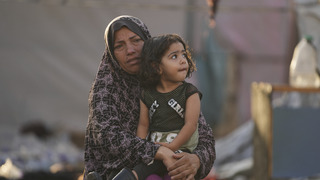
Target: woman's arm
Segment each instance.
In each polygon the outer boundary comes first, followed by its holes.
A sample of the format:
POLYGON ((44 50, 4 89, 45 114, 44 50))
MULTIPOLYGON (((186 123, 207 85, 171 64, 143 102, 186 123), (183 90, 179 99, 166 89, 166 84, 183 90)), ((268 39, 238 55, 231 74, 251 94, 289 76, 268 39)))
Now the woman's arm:
POLYGON ((152 161, 159 147, 160 146, 153 143, 142 139, 136 136, 135 130, 136 126, 130 118, 136 117, 136 121, 138 121, 139 113, 138 105, 128 104, 123 103, 122 106, 129 110, 119 112, 119 108, 114 105, 119 104, 123 102, 116 102, 112 99, 105 101, 103 101, 105 95, 97 94, 93 95, 94 100, 90 104, 90 111, 89 124, 87 128, 87 136, 89 145, 88 148, 90 148, 92 153, 101 157, 104 164, 109 164, 106 166, 112 166, 115 164, 134 164, 138 161, 143 161, 144 163, 148 163, 152 161), (123 117, 124 113, 126 117, 123 117))
POLYGON ((200 100, 199 95, 200 94, 196 93, 188 97, 186 102, 185 117, 185 123, 183 127, 180 131, 179 133, 170 144, 165 143, 161 143, 161 145, 165 146, 172 150, 172 151, 176 151, 184 144, 189 140, 192 135, 196 130, 198 122, 198 120, 200 112, 200 100))
POLYGON ((204 178, 210 171, 211 170, 213 165, 216 158, 215 143, 215 141, 211 127, 207 124, 205 119, 201 112, 199 119, 199 142, 197 147, 194 151, 193 154, 195 154, 199 157, 200 161, 200 167, 198 170, 197 175, 196 177, 200 178, 204 178))
POLYGON ((147 164, 153 161, 160 146, 136 136, 136 132, 139 118, 139 100, 140 88, 138 83, 130 86, 130 89, 123 89, 127 88, 125 79, 119 78, 117 74, 113 75, 113 71, 109 69, 107 60, 103 60, 100 65, 97 75, 89 95, 89 118, 86 131, 85 140, 85 164, 86 172, 97 171, 102 175, 106 175, 116 168, 121 168, 125 165, 132 168, 137 162, 143 162, 147 164))
POLYGON ((137 130, 137 136, 143 139, 146 139, 148 133, 149 125, 149 118, 148 109, 146 105, 144 104, 142 100, 140 100, 140 115, 139 122, 137 130))

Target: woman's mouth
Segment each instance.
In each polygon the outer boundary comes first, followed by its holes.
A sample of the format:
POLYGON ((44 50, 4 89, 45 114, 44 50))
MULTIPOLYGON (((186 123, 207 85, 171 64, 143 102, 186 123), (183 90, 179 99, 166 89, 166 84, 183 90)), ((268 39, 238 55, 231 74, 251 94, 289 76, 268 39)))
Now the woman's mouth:
POLYGON ((136 57, 138 58, 132 58, 127 61, 127 64, 132 65, 139 64, 140 62, 140 58, 136 57))

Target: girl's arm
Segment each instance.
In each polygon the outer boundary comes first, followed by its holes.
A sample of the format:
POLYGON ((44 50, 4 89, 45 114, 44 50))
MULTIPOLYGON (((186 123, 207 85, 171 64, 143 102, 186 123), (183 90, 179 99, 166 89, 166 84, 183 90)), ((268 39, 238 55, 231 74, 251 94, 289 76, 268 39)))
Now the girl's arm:
POLYGON ((200 112, 200 98, 198 93, 195 93, 189 97, 186 102, 185 117, 184 116, 185 122, 185 124, 179 133, 171 143, 169 144, 159 143, 169 148, 173 151, 177 150, 184 144, 189 140, 192 135, 196 130, 198 122, 198 120, 200 112))
MULTIPOLYGON (((137 131, 137 136, 145 140, 148 134, 149 126, 149 111, 147 107, 143 102, 144 101, 140 100, 140 117, 138 126, 137 131)), ((162 160, 166 167, 168 167, 174 164, 175 161, 176 163, 176 159, 173 158, 174 152, 169 149, 166 147, 160 147, 157 152, 155 156, 155 159, 162 160)))
POLYGON ((205 119, 202 113, 200 113, 198 130, 199 132, 199 139, 197 148, 193 152, 192 154, 187 153, 183 153, 175 154, 174 156, 178 161, 172 166, 168 168, 169 174, 172 179, 177 179, 186 177, 184 175, 190 176, 194 176, 195 179, 200 179, 205 178, 210 171, 216 158, 215 145, 215 141, 211 127, 207 124, 205 119))
POLYGON ((146 105, 141 101, 143 100, 140 100, 140 117, 138 126, 137 131, 137 136, 143 139, 146 139, 148 133, 149 125, 149 120, 148 109, 146 105))

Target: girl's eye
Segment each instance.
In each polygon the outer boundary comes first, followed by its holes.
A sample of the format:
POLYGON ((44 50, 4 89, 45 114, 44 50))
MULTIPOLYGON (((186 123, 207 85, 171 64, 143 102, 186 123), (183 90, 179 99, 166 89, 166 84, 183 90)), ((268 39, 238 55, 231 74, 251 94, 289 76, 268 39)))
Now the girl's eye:
POLYGON ((175 59, 177 58, 177 55, 174 55, 170 58, 175 59))
POLYGON ((187 56, 187 54, 185 53, 181 55, 183 56, 181 57, 186 58, 187 56))

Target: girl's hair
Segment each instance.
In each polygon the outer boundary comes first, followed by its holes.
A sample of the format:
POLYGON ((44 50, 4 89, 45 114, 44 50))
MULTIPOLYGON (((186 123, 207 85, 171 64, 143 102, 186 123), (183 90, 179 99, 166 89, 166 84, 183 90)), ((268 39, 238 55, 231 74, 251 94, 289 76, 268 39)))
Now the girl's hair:
POLYGON ((171 44, 179 42, 181 43, 186 51, 186 56, 189 67, 186 77, 190 77, 192 72, 196 71, 196 67, 191 57, 191 54, 188 46, 179 35, 175 34, 165 34, 167 35, 162 35, 150 38, 144 42, 144 44, 141 55, 141 63, 139 77, 142 87, 148 88, 149 87, 153 87, 158 84, 160 80, 160 76, 159 72, 160 72, 159 66, 162 58, 169 49, 171 44))

